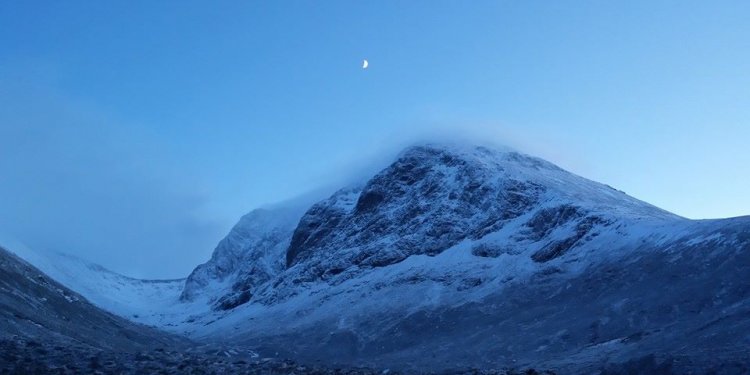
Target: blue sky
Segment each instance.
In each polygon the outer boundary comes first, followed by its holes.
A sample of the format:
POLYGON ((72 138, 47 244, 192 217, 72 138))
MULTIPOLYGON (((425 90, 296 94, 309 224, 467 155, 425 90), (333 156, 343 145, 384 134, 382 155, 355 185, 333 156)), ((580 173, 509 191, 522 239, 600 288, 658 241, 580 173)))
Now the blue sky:
POLYGON ((179 277, 204 260, 239 216, 256 206, 289 198, 315 187, 333 183, 408 140, 457 133, 500 142, 547 159, 588 178, 610 184, 638 198, 690 218, 712 218, 750 214, 750 22, 749 1, 472 1, 339 1, 203 2, 36 2, 0 3, 0 197, 0 228, 33 247, 72 252, 134 277, 179 277), (369 59, 371 68, 361 70, 361 60, 369 59))

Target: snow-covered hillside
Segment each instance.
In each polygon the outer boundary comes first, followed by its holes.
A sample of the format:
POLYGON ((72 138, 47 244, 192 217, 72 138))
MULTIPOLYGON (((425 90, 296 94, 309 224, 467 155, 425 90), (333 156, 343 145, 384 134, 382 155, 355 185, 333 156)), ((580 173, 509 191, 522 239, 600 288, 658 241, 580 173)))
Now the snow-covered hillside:
POLYGON ((81 295, 98 307, 115 314, 140 323, 157 326, 168 325, 174 318, 171 311, 179 311, 184 309, 176 308, 179 296, 183 289, 185 280, 143 280, 127 277, 111 271, 101 266, 67 254, 33 249, 5 235, 0 241, 0 245, 22 258, 58 282, 81 295))
MULTIPOLYGON (((161 331, 143 326, 115 316, 96 307, 87 301, 79 294, 54 280, 13 253, 6 250, 4 244, 0 248, 0 342, 3 347, 0 368, 7 369, 6 364, 17 360, 14 354, 21 343, 30 348, 34 348, 33 366, 29 369, 17 373, 48 373, 41 370, 41 365, 50 359, 45 355, 49 352, 42 346, 82 348, 91 352, 108 350, 123 352, 175 345, 182 348, 188 341, 178 336, 166 335, 161 331)), ((64 372, 79 372, 70 368, 64 372)))

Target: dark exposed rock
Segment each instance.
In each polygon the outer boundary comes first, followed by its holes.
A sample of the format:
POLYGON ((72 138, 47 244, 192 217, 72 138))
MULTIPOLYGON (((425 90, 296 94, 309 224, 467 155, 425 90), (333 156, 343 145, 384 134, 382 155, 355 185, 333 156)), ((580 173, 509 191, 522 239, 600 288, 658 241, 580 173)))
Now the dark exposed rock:
MULTIPOLYGON (((546 262, 561 256, 578 245, 580 241, 587 241, 587 236, 597 236, 593 230, 596 225, 601 225, 605 226, 609 224, 607 220, 594 216, 590 216, 580 221, 575 228, 575 233, 565 239, 552 241, 531 256, 534 261, 539 262, 546 262)), ((559 220, 559 217, 554 218, 559 220)))
POLYGON ((377 205, 383 202, 384 198, 383 194, 375 191, 370 191, 365 193, 361 194, 356 206, 356 213, 359 214, 375 209, 377 205))
POLYGON ((553 230, 558 227, 567 223, 571 220, 581 217, 584 213, 581 213, 579 208, 571 205, 566 204, 551 208, 545 208, 536 213, 530 221, 525 224, 530 229, 529 238, 535 241, 537 241, 548 235, 553 230))
POLYGON ((222 297, 217 301, 216 306, 221 310, 229 310, 246 303, 250 301, 252 294, 247 290, 243 291, 240 291, 236 293, 229 294, 222 297))
POLYGON ((507 244, 487 243, 481 243, 472 247, 472 254, 476 256, 482 257, 495 258, 503 254, 517 254, 517 250, 515 250, 512 246, 507 244))

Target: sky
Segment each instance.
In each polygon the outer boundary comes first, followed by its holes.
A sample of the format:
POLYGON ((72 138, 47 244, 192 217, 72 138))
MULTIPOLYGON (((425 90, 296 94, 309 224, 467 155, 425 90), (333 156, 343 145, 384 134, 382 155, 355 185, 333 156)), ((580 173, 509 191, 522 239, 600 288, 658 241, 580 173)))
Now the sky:
POLYGON ((427 1, 281 1, 153 2, 30 1, 0 2, 0 230, 34 248, 71 253, 132 277, 180 278, 209 258, 214 247, 241 215, 256 207, 288 199, 320 186, 333 186, 409 140, 455 134, 495 141, 549 160, 573 172, 621 189, 630 195, 689 218, 718 218, 750 214, 750 2, 744 1, 427 1))

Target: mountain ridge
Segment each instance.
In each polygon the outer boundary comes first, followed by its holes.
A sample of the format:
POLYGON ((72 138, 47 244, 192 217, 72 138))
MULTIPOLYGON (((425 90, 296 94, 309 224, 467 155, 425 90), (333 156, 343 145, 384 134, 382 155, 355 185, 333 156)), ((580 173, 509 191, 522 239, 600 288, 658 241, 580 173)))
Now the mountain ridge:
MULTIPOLYGON (((620 191, 569 173, 551 163, 507 149, 495 150, 480 146, 420 144, 409 148, 398 154, 395 161, 366 182, 351 185, 312 205, 302 214, 298 213, 283 224, 286 234, 292 229, 290 240, 278 238, 274 243, 286 246, 285 269, 290 269, 301 261, 310 261, 298 281, 327 278, 353 267, 386 266, 403 260, 409 256, 424 253, 435 255, 467 237, 477 239, 496 231, 510 220, 545 206, 539 215, 530 219, 540 223, 566 209, 577 222, 576 234, 538 254, 536 260, 551 259, 585 238, 597 226, 612 224, 613 220, 602 218, 613 213, 643 219, 678 220, 682 218, 630 197, 620 191), (385 214, 374 207, 384 201, 394 209, 385 214), (380 233, 387 233, 393 240, 379 238, 380 233), (312 260, 323 249, 329 252, 312 260), (331 254, 333 248, 342 249, 331 254)), ((241 262, 246 268, 246 276, 238 276, 228 295, 216 307, 220 309, 233 308, 249 301, 259 285, 270 280, 271 273, 260 274, 245 262, 241 262)), ((274 276, 282 274, 282 268, 275 268, 274 276)))

